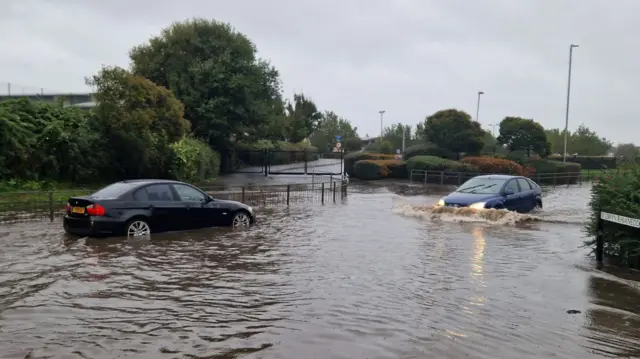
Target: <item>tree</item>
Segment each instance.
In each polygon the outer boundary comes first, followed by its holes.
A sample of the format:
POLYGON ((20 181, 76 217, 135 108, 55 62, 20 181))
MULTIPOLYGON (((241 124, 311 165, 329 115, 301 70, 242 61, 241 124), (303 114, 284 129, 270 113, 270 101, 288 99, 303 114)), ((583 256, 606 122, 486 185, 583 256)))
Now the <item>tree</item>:
POLYGON ((244 35, 238 32, 228 24, 212 20, 194 19, 171 25, 147 43, 133 48, 130 53, 133 72, 146 78, 161 86, 168 87, 185 106, 185 117, 189 120, 196 135, 206 140, 214 149, 223 150, 231 148, 233 134, 239 140, 245 133, 252 138, 260 138, 267 122, 282 114, 279 73, 268 62, 257 58, 255 45, 244 35))
POLYGON ((636 145, 632 143, 628 143, 624 144, 619 144, 616 149, 615 152, 615 156, 618 157, 622 157, 627 160, 633 160, 637 157, 640 156, 640 151, 636 145))
POLYGON ((439 147, 447 149, 459 155, 460 153, 477 154, 482 150, 484 143, 483 141, 484 133, 479 123, 471 120, 471 116, 465 112, 454 109, 448 109, 439 111, 426 118, 424 125, 424 136, 426 140, 433 143, 439 147))
POLYGON ((310 136, 313 132, 322 116, 314 102, 303 94, 294 94, 294 99, 287 104, 286 111, 288 130, 288 140, 292 142, 297 143, 310 136))
POLYGON ((337 141, 337 136, 341 136, 341 141, 346 150, 356 150, 360 148, 358 135, 357 134, 357 128, 353 128, 350 122, 331 111, 325 111, 325 113, 321 114, 321 118, 317 123, 311 139, 311 144, 320 150, 332 150, 337 141), (348 143, 350 148, 346 148, 348 143))
POLYGON ((550 151, 550 144, 547 140, 546 134, 543 127, 538 123, 531 119, 526 119, 518 117, 505 117, 500 124, 500 134, 497 139, 499 145, 504 145, 511 151, 525 151, 528 157, 533 151, 541 156, 547 156, 550 151))
POLYGON ((612 143, 605 138, 600 137, 583 124, 581 124, 571 135, 571 141, 567 148, 567 153, 575 153, 586 156, 600 156, 605 155, 609 152, 613 145, 612 143))
POLYGON ((167 176, 171 151, 170 144, 183 138, 189 130, 189 122, 183 118, 184 107, 168 89, 156 85, 143 77, 134 75, 127 70, 117 67, 104 67, 98 74, 87 80, 88 84, 95 87, 97 104, 94 110, 106 141, 109 145, 108 149, 112 162, 119 164, 113 167, 114 177, 127 178, 139 178, 144 175, 159 176, 167 176))

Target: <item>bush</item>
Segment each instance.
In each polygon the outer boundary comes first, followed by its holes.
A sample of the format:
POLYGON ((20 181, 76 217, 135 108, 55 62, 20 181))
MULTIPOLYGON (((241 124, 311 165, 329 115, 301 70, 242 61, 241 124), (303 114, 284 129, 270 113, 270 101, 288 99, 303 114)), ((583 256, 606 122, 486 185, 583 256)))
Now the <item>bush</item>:
POLYGON ((535 169, 535 175, 530 177, 540 184, 573 184, 577 183, 580 177, 581 165, 577 163, 556 161, 552 160, 541 159, 536 161, 530 161, 529 165, 535 169))
POLYGON ((459 185, 471 177, 479 170, 476 167, 456 161, 433 156, 415 156, 406 161, 406 165, 408 173, 412 180, 421 177, 428 183, 449 184, 454 184, 459 185), (412 170, 421 171, 426 171, 426 173, 414 174, 411 173, 412 170))
POLYGON ((492 157, 465 157, 460 162, 471 165, 479 169, 480 173, 501 174, 524 175, 524 168, 519 164, 510 160, 492 157))
POLYGON ((344 156, 344 169, 347 174, 352 177, 356 176, 355 167, 356 162, 363 160, 388 160, 395 159, 395 155, 375 153, 363 152, 355 152, 344 156))
MULTIPOLYGON (((582 169, 596 170, 603 169, 613 169, 617 168, 617 162, 615 157, 611 156, 567 156, 567 160, 576 163, 580 164, 582 169)), ((562 161, 562 156, 551 156, 547 158, 550 160, 562 161)))
POLYGON ((217 176, 220 168, 220 155, 209 147, 205 142, 192 138, 185 138, 169 146, 171 147, 173 156, 170 169, 170 176, 175 179, 188 182, 202 182, 217 176))
POLYGON ((361 160, 355 163, 354 170, 354 177, 363 180, 376 180, 384 178, 398 178, 407 179, 407 168, 403 161, 387 159, 388 160, 361 160))
POLYGON ((456 159, 456 154, 449 150, 442 148, 440 148, 435 145, 430 143, 420 144, 412 146, 406 148, 402 159, 407 160, 416 156, 432 156, 449 159, 456 159))
MULTIPOLYGON (((635 169, 630 171, 613 172, 601 177, 598 182, 593 185, 590 204, 591 215, 586 227, 587 234, 594 237, 598 234, 598 225, 600 211, 611 213, 634 218, 640 218, 640 169, 635 169)), ((602 229, 605 254, 609 257, 617 257, 622 263, 635 268, 640 268, 640 229, 609 222, 602 222, 602 229)), ((595 238, 584 243, 595 248, 595 238)))

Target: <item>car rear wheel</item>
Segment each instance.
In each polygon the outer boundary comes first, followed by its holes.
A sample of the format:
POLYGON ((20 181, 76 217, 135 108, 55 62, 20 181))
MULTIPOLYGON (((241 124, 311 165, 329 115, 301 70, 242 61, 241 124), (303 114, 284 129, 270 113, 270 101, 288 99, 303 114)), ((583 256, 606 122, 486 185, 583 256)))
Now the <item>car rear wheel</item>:
POLYGON ((232 226, 235 227, 249 227, 251 223, 251 219, 247 213, 242 211, 235 214, 232 221, 232 226))
POLYGON ((151 230, 149 224, 145 221, 141 219, 135 219, 130 221, 127 227, 127 236, 131 237, 146 236, 151 234, 151 230))

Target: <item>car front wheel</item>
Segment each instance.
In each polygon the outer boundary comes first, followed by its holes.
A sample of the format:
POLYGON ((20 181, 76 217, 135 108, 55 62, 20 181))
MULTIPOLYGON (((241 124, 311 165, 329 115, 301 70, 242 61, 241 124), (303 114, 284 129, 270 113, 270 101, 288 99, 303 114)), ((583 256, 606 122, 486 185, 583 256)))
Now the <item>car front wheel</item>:
POLYGON ((241 211, 235 214, 232 220, 232 226, 235 227, 249 227, 251 224, 251 220, 249 216, 246 212, 241 211))

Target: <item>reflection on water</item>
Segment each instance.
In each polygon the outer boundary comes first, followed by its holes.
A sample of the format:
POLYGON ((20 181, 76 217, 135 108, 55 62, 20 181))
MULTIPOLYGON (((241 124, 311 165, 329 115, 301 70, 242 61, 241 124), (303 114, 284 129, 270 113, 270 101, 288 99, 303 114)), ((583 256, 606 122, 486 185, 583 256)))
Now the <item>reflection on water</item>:
POLYGON ((351 188, 346 203, 263 211, 261 224, 243 232, 219 229, 153 236, 151 240, 67 240, 58 225, 20 225, 0 228, 0 358, 48 357, 53 358, 425 358, 593 358, 638 355, 640 332, 638 289, 625 280, 595 270, 582 245, 582 226, 576 214, 586 207, 588 188, 560 188, 545 195, 545 211, 529 215, 539 219, 530 222, 525 215, 434 212, 431 207, 441 194, 401 197, 383 188, 351 188), (566 314, 569 309, 581 310, 579 315, 566 314))

